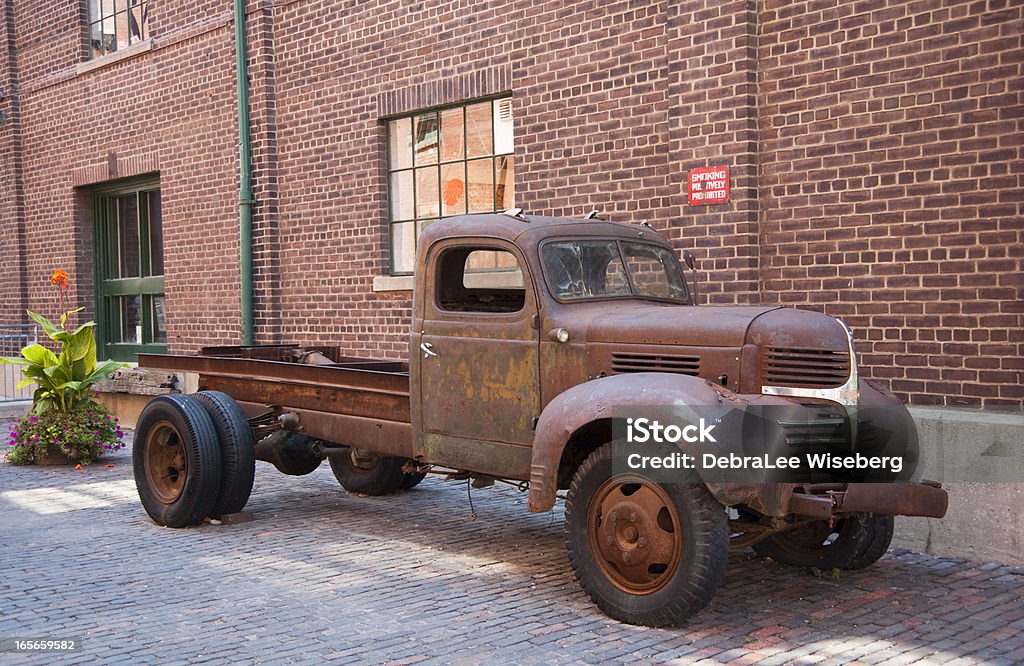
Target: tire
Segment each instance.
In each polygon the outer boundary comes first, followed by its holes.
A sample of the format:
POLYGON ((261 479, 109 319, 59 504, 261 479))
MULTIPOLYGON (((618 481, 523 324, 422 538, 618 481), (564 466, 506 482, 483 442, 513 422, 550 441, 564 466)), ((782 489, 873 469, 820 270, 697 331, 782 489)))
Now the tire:
POLYGON ((867 537, 855 557, 847 568, 852 569, 861 569, 872 565, 887 552, 894 534, 894 519, 892 515, 882 514, 871 514, 865 517, 865 525, 867 529, 867 537))
POLYGON ((639 474, 612 474, 612 444, 606 444, 592 453, 577 470, 571 484, 565 506, 566 543, 575 577, 599 608, 609 616, 626 623, 656 627, 678 625, 702 609, 709 602, 723 578, 728 557, 730 537, 725 510, 699 481, 660 485, 639 474))
POLYGON ((218 436, 222 460, 222 476, 219 496, 210 515, 215 517, 242 511, 250 496, 254 484, 255 464, 255 452, 252 432, 244 413, 237 403, 229 395, 215 391, 203 391, 195 394, 195 397, 208 413, 218 436))
POLYGON ((366 454, 351 447, 343 454, 329 456, 330 465, 337 480, 348 492, 374 496, 381 496, 391 494, 403 488, 409 475, 402 470, 407 459, 400 457, 379 456, 372 454, 366 454))
POLYGON ((409 490, 417 486, 426 477, 426 473, 418 472, 411 473, 405 473, 403 480, 400 486, 400 490, 409 490))
MULTIPOLYGON (((824 569, 850 569, 861 568, 877 560, 888 546, 883 529, 879 530, 876 537, 871 527, 874 521, 867 514, 858 513, 835 521, 830 528, 828 521, 814 521, 796 528, 777 533, 753 545, 754 552, 763 557, 769 557, 783 564, 824 569), (884 541, 884 547, 878 552, 878 546, 884 541)), ((890 530, 888 540, 892 536, 890 530)))
POLYGON ((152 399, 141 413, 137 423, 132 455, 134 475, 141 502, 151 518, 158 524, 176 528, 197 524, 210 515, 218 499, 222 476, 220 447, 212 420, 202 405, 193 396, 170 394, 152 399))

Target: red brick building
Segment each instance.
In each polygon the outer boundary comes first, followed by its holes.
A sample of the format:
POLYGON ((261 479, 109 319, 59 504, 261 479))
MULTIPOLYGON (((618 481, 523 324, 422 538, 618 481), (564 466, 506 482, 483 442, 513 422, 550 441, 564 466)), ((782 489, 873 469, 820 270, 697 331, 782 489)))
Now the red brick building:
MULTIPOLYGON (((517 206, 532 212, 581 216, 594 209, 619 222, 645 219, 699 259, 707 303, 776 303, 824 310, 849 322, 858 338, 863 371, 917 404, 1018 403, 1024 400, 1024 215, 1024 5, 1004 0, 673 2, 619 1, 447 2, 250 0, 246 9, 252 143, 255 341, 329 343, 359 354, 404 355, 410 303, 408 256, 418 228, 441 215, 517 206), (689 205, 689 171, 719 165, 730 167, 730 198, 726 203, 689 205)), ((9 0, 0 27, 0 323, 23 323, 25 307, 57 314, 46 278, 55 266, 71 272, 78 302, 99 318, 107 355, 125 356, 144 348, 182 352, 240 341, 239 145, 233 11, 229 0, 9 0)))

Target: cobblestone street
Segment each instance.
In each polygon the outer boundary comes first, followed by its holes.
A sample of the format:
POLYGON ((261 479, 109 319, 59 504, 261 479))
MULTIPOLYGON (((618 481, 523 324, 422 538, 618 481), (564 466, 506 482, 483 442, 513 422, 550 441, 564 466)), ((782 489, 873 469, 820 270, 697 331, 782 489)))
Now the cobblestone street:
MULTIPOLYGON (((710 606, 684 628, 657 630, 619 624, 602 615, 576 586, 564 551, 561 514, 529 515, 525 496, 509 486, 473 491, 476 519, 470 517, 465 484, 430 478, 411 492, 380 498, 350 496, 337 485, 327 464, 307 477, 287 477, 258 462, 256 486, 248 507, 257 519, 249 524, 175 530, 155 526, 141 509, 132 479, 130 452, 122 452, 86 469, 0 466, 3 574, 0 578, 0 637, 82 637, 82 650, 61 658, 73 663, 343 663, 568 664, 576 663, 891 664, 1019 664, 1024 662, 1024 570, 894 551, 869 570, 843 573, 839 579, 762 561, 749 552, 733 554, 725 583, 710 606)), ((54 655, 16 655, 0 654, 2 663, 54 663, 54 655)))

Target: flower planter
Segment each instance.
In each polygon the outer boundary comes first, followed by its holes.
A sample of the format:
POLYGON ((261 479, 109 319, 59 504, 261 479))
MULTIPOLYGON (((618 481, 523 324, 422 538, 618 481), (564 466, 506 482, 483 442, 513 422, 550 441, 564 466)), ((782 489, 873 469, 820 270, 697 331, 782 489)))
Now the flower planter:
POLYGON ((35 459, 35 464, 52 466, 61 465, 72 465, 76 463, 66 454, 62 452, 59 445, 55 444, 51 444, 47 448, 46 452, 44 456, 40 456, 35 459))

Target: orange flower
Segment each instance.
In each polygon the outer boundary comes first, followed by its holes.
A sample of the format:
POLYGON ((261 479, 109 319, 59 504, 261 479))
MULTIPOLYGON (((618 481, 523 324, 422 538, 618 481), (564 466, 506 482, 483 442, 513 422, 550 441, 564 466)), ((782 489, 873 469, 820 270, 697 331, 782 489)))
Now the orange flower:
POLYGON ((64 289, 70 287, 70 281, 66 272, 60 269, 55 269, 50 279, 50 283, 56 285, 60 288, 64 289))

